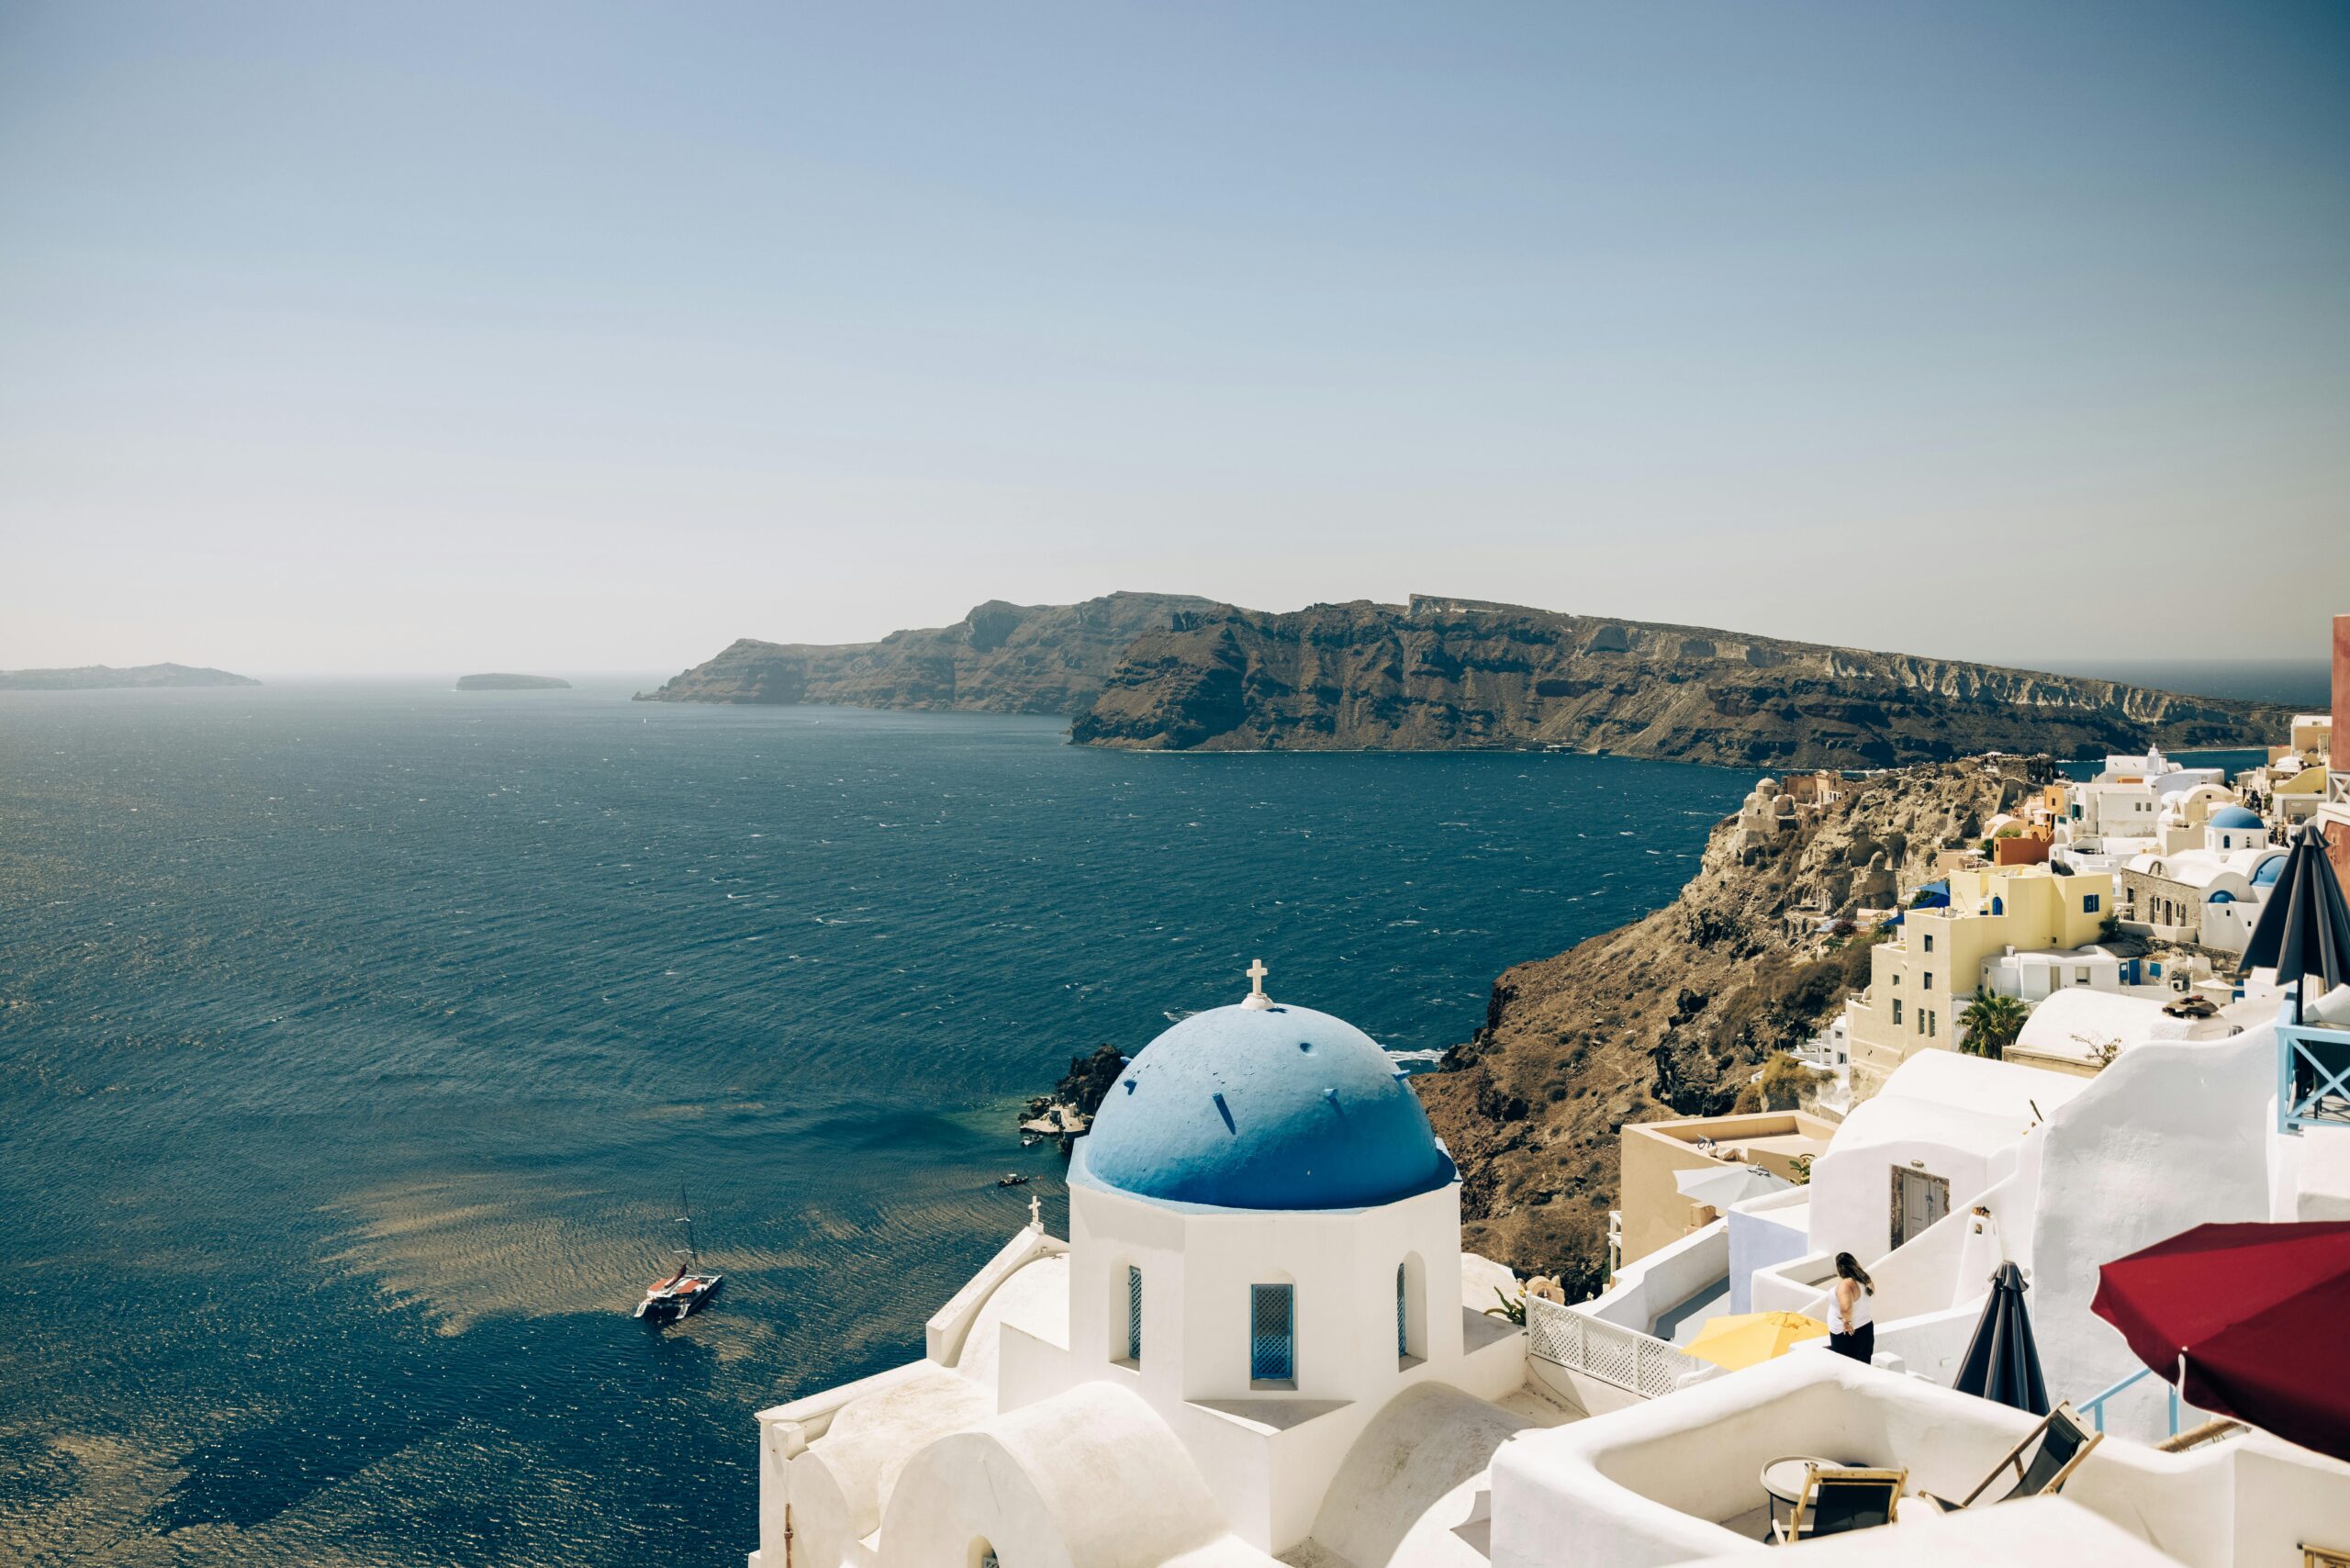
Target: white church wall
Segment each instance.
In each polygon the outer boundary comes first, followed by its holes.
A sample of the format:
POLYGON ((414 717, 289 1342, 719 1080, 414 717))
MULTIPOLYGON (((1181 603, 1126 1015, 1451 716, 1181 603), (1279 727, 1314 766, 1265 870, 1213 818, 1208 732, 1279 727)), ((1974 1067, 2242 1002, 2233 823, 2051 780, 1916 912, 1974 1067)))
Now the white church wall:
POLYGON ((855 1400, 879 1394, 935 1372, 936 1365, 923 1359, 759 1412, 759 1536, 762 1551, 772 1551, 774 1562, 782 1562, 787 1505, 790 1495, 789 1464, 827 1431, 834 1417, 855 1400))
MULTIPOLYGON (((1077 1383, 1080 1360, 1071 1350, 1043 1339, 1014 1325, 1006 1325, 999 1339, 997 1354, 996 1409, 1001 1413, 1014 1410, 1054 1397, 1077 1383)), ((1112 1381, 1132 1385, 1138 1383, 1138 1373, 1108 1367, 1112 1381)))
POLYGON ((1107 1322, 1128 1257, 1143 1259, 1146 1308, 1143 1382, 1155 1402, 1290 1395, 1302 1399, 1382 1398, 1402 1375, 1396 1344, 1395 1271, 1416 1256, 1422 1266, 1408 1277, 1416 1292, 1424 1361, 1457 1361, 1462 1350, 1458 1314, 1435 1308, 1458 1291, 1458 1188, 1448 1187, 1370 1210, 1315 1213, 1179 1210, 1107 1193, 1079 1191, 1085 1229, 1075 1239, 1073 1352, 1109 1362, 1113 1336, 1123 1341, 1124 1321, 1107 1322), (1287 1388, 1251 1386, 1251 1286, 1284 1282, 1294 1287, 1294 1375, 1287 1388), (1178 1381, 1161 1393, 1150 1327, 1156 1305, 1180 1327, 1166 1374, 1178 1381), (1162 1227, 1173 1231, 1172 1246, 1147 1247, 1162 1227))
POLYGON ((1266 1551, 1284 1551, 1304 1536, 1330 1480, 1367 1421, 1407 1383, 1438 1377, 1495 1398, 1524 1384, 1523 1332, 1502 1323, 1479 1323, 1475 1355, 1468 1354, 1457 1184, 1362 1211, 1237 1211, 1158 1203, 1080 1182, 1071 1194, 1069 1350, 1064 1355, 1008 1326, 1000 1336, 999 1371, 1004 1409, 1054 1400, 1088 1383, 1103 1382, 1143 1398, 1184 1446, 1238 1538, 1266 1551), (1279 1282, 1294 1288, 1294 1377, 1281 1386, 1251 1383, 1251 1285, 1279 1282), (1138 1366, 1125 1361, 1125 1269, 1143 1270, 1143 1352, 1138 1366), (1409 1351, 1399 1355, 1395 1289, 1398 1267, 1404 1269, 1409 1351))
POLYGON ((1145 1568, 1214 1546, 1226 1533, 1215 1498, 1184 1450, 1136 1394, 1097 1382, 936 1441, 913 1457, 891 1498, 881 1537, 881 1568, 973 1568, 987 1551, 1019 1568, 1145 1568))
POLYGON ((796 1547, 805 1551, 808 1562, 828 1565, 851 1559, 856 1542, 880 1527, 895 1484, 908 1461, 937 1439, 988 1417, 991 1405, 986 1392, 951 1371, 925 1361, 920 1373, 863 1395, 839 1409, 823 1435, 789 1461, 783 1475, 796 1547))
MULTIPOLYGON (((1358 1436, 1333 1478, 1311 1525, 1314 1540, 1359 1568, 1378 1568, 1399 1562, 1397 1554, 1424 1525, 1445 1529, 1463 1523, 1472 1504, 1463 1497, 1450 1512, 1460 1517, 1429 1518, 1430 1512, 1485 1468, 1503 1441, 1529 1423, 1456 1389, 1425 1384, 1397 1396, 1358 1436)), ((1422 1544, 1422 1555, 1404 1561, 1427 1562, 1434 1542, 1422 1544)))
POLYGON ((966 1337, 996 1290, 1028 1262, 1067 1250, 1067 1244, 1046 1234, 1040 1226, 1031 1226, 1017 1232, 925 1325, 925 1348, 928 1360, 952 1365, 959 1360, 966 1337))

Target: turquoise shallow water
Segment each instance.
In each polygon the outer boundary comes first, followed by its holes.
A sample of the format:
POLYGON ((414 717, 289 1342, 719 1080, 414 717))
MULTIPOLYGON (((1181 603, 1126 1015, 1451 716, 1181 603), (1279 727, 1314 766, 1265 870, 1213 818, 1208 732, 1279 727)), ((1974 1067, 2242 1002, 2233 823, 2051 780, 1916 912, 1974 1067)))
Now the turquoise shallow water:
POLYGON ((1552 952, 1668 899, 1748 778, 1663 764, 1550 756, 1142 757, 1069 748, 1050 721, 629 704, 621 689, 526 694, 293 685, 252 690, 0 695, 0 1560, 12 1562, 611 1563, 659 1540, 666 1562, 722 1564, 754 1544, 754 1409, 916 1354, 922 1320, 1024 1216, 1024 1194, 991 1185, 1006 1168, 1031 1169, 1058 1224, 1059 1160, 1010 1137, 1006 1100, 1047 1085, 1071 1054, 1106 1039, 1136 1048, 1172 1016, 1237 997, 1248 957, 1264 955, 1275 993, 1341 1013, 1408 1058, 1465 1038, 1506 963, 1552 952), (731 1276, 719 1306, 664 1336, 624 1316, 664 1257, 677 1182, 689 1182, 709 1259, 731 1276))

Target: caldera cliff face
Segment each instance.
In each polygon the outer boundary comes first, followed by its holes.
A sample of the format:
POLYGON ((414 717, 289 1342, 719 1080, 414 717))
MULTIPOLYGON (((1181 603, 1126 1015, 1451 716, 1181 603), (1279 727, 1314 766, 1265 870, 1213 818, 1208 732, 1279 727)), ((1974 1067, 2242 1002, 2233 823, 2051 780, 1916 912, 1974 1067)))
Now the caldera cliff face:
POLYGON ((1863 767, 1939 760, 1996 749, 2071 756, 2143 749, 2150 739, 2169 749, 2264 745, 2290 722, 2284 708, 1955 661, 1796 643, 1730 633, 1417 596, 1404 608, 1356 601, 1274 615, 1234 609, 1186 611, 1129 645, 1071 733, 1077 743, 1145 750, 1556 748, 1735 766, 1863 767))

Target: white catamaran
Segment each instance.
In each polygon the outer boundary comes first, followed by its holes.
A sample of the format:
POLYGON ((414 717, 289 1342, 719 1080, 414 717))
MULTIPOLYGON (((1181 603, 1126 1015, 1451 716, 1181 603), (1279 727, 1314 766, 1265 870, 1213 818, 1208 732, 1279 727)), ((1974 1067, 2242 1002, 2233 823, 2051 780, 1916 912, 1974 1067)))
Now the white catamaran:
POLYGON ((720 1290, 724 1277, 722 1273, 701 1271, 686 1192, 681 1185, 679 1223, 686 1226, 686 1246, 677 1253, 683 1260, 672 1274, 650 1285, 632 1316, 664 1324, 686 1317, 706 1305, 720 1290))

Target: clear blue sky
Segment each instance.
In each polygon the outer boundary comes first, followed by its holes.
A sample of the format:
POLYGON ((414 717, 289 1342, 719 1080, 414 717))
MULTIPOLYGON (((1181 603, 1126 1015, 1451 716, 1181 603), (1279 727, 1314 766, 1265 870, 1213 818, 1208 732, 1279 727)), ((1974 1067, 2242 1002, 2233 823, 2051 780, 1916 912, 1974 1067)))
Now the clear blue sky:
POLYGON ((946 6, 6 3, 0 3, 0 666, 178 659, 252 670, 663 669, 691 664, 737 635, 843 641, 954 619, 979 599, 1058 601, 1122 587, 1192 591, 1268 608, 1427 590, 1985 659, 2317 655, 2327 613, 2350 608, 2350 6, 2109 4, 946 6))

